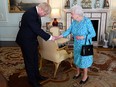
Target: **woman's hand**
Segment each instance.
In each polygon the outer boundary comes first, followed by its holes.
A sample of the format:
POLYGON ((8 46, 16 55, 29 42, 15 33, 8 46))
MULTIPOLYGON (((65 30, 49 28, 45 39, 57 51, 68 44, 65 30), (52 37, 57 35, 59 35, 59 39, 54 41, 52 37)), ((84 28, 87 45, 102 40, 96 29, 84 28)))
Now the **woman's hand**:
POLYGON ((62 35, 58 36, 54 36, 55 40, 59 39, 63 37, 62 35))
POLYGON ((84 39, 84 36, 76 36, 77 41, 78 40, 80 40, 84 39))

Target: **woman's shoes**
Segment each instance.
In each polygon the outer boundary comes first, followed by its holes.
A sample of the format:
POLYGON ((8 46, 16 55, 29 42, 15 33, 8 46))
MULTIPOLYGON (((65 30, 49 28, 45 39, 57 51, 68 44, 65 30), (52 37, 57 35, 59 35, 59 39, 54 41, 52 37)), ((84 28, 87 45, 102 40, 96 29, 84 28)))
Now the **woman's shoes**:
POLYGON ((87 77, 85 81, 83 81, 81 80, 79 84, 84 84, 88 81, 89 77, 87 77))
POLYGON ((76 74, 73 78, 73 79, 77 79, 81 76, 81 72, 77 77, 76 74))

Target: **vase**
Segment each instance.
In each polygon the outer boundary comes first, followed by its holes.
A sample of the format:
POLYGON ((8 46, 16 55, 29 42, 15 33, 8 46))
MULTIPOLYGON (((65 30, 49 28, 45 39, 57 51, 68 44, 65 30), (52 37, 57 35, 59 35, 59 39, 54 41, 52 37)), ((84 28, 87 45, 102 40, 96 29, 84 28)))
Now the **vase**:
POLYGON ((77 4, 77 0, 74 0, 72 6, 76 5, 77 4))
POLYGON ((98 0, 96 0, 95 7, 96 8, 100 8, 100 1, 98 0))
POLYGON ((104 0, 104 4, 103 8, 109 8, 109 4, 108 0, 104 0))
POLYGON ((70 0, 67 0, 65 4, 65 8, 70 8, 70 0))

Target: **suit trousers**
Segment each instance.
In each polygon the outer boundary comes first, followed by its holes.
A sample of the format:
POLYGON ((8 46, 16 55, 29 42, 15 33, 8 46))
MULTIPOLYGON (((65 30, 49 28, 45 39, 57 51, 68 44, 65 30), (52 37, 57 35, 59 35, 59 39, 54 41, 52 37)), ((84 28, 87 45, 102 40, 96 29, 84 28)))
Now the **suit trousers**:
POLYGON ((24 60, 25 68, 27 73, 28 79, 29 81, 33 83, 33 82, 37 82, 37 80, 39 77, 40 76, 38 64, 39 57, 38 54, 39 54, 38 51, 38 42, 36 41, 31 41, 27 43, 27 41, 25 44, 21 45, 21 48, 24 60))

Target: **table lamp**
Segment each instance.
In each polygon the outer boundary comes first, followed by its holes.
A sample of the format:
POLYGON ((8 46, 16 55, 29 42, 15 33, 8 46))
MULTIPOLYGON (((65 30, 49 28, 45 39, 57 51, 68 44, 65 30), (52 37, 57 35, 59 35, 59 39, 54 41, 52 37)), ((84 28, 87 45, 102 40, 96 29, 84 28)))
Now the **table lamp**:
POLYGON ((54 8, 53 10, 52 8, 51 14, 51 18, 55 18, 54 19, 52 23, 52 26, 58 26, 58 23, 57 18, 60 18, 61 17, 60 10, 61 9, 54 8))

